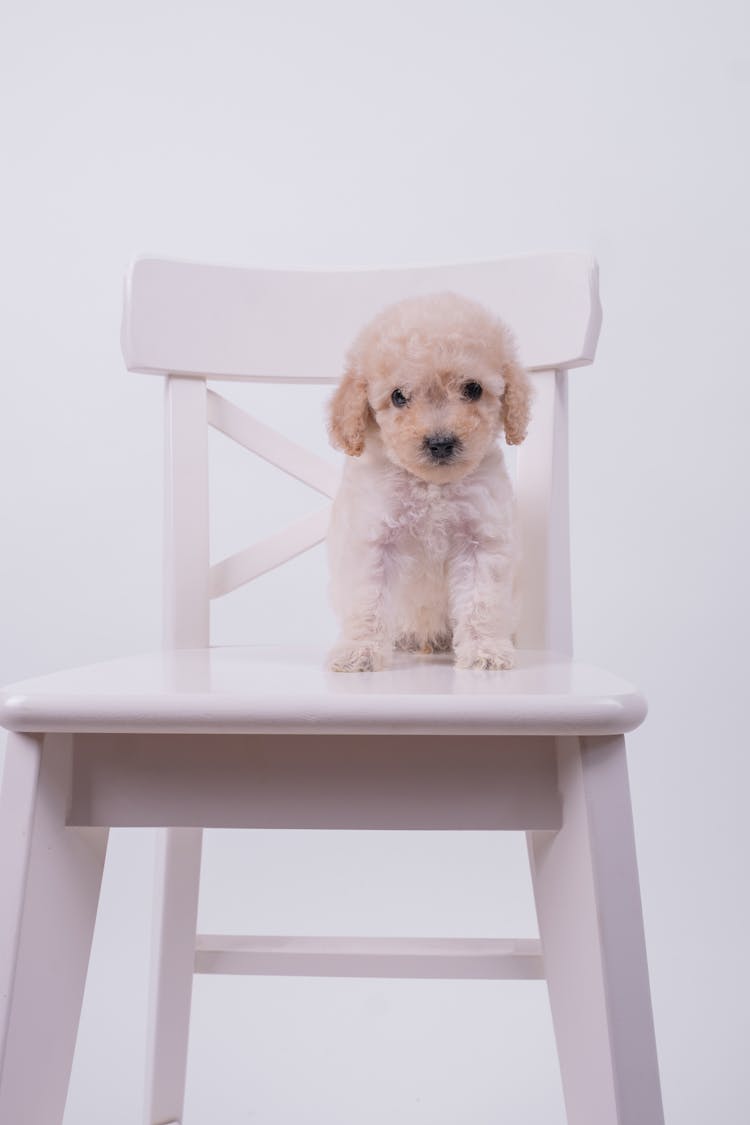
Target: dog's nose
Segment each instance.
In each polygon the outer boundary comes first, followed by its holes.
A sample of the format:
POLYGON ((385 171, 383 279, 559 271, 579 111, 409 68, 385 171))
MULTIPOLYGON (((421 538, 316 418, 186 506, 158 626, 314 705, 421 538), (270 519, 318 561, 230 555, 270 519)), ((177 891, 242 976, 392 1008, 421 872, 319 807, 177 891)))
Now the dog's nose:
POLYGON ((455 435, 447 434, 435 434, 425 438, 425 446, 434 460, 439 462, 446 461, 451 459, 459 443, 455 435))

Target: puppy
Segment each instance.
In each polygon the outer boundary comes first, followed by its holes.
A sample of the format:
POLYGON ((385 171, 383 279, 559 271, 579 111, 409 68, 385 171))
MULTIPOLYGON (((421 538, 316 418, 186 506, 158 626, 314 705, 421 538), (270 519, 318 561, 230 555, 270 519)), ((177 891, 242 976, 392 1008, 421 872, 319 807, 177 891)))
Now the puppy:
POLYGON ((392 649, 425 652, 453 652, 459 668, 502 669, 512 668, 517 611, 514 591, 517 551, 512 488, 497 438, 502 427, 509 444, 523 442, 529 419, 530 383, 518 360, 511 335, 503 323, 474 301, 448 293, 405 300, 384 310, 358 334, 348 354, 345 373, 330 403, 329 430, 332 444, 347 455, 340 489, 334 502, 328 539, 332 598, 342 632, 329 660, 334 671, 379 670, 392 649))

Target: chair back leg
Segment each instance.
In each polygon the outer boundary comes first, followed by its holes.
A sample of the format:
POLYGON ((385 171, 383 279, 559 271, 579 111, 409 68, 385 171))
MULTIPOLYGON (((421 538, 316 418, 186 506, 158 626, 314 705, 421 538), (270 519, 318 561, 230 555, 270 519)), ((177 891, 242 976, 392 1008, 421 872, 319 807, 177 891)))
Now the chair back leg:
POLYGON ((529 832, 528 839, 537 912, 569 1125, 664 1125, 650 995, 624 740, 622 736, 559 739, 558 746, 559 781, 563 805, 563 827, 557 832, 529 832))
POLYGON ((2 873, 0 879, 0 918, 2 922, 0 977, 3 1010, 0 1019, 0 1121, 28 1125, 62 1125, 102 877, 108 833, 104 828, 66 828, 72 777, 72 737, 9 734, 0 805, 2 873), (31 1064, 38 1059, 41 1070, 31 1064))
POLYGON ((180 1124, 183 1111, 195 953, 202 843, 202 830, 197 828, 172 828, 158 831, 155 879, 154 921, 147 1057, 145 1125, 180 1124))

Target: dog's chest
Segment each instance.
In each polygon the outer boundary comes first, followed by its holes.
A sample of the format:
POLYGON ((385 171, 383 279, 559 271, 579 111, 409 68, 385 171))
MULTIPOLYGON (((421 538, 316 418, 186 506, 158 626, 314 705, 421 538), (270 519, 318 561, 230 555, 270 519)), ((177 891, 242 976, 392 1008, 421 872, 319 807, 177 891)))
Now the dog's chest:
POLYGON ((477 534, 477 512, 462 488, 449 485, 439 485, 408 481, 392 497, 386 519, 392 544, 436 560, 471 541, 477 534))

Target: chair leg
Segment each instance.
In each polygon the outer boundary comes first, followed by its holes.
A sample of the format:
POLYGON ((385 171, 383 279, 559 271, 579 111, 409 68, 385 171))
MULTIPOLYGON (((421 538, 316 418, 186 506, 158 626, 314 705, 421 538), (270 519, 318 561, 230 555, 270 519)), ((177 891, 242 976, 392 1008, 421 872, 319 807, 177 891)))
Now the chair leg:
POLYGON ((158 837, 155 885, 154 920, 146 1086, 146 1125, 179 1125, 183 1111, 194 966, 202 842, 202 830, 193 828, 160 830, 158 837))
POLYGON ((0 799, 0 921, 0 979, 2 1010, 0 1025, 0 1121, 21 1125, 58 1125, 62 1122, 91 946, 107 842, 107 829, 65 827, 72 775, 72 738, 64 736, 9 735, 0 799))
POLYGON ((647 966, 624 740, 621 736, 559 739, 558 746, 559 781, 563 804, 563 827, 557 832, 540 831, 528 833, 534 891, 569 1125, 664 1125, 647 966))

